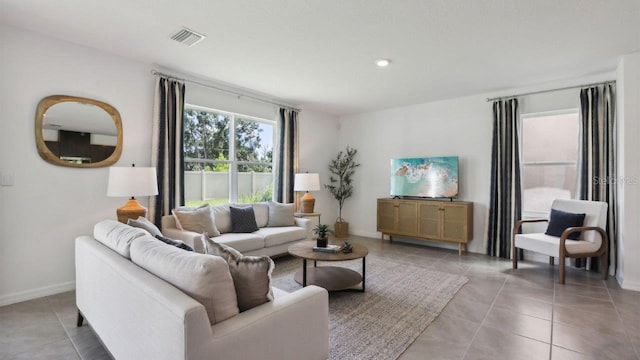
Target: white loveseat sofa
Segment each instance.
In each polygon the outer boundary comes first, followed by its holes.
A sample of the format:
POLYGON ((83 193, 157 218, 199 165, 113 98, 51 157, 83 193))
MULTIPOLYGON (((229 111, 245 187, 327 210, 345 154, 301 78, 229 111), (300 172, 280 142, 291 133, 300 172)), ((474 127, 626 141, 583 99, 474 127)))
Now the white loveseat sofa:
MULTIPOLYGON (((323 289, 312 285, 289 294, 273 287, 274 299, 211 325, 207 307, 175 286, 133 262, 131 258, 141 258, 158 262, 188 254, 199 259, 220 261, 220 257, 187 252, 156 240, 145 231, 109 220, 96 224, 93 236, 81 236, 76 239, 76 297, 80 327, 84 316, 113 357, 120 360, 133 359, 222 359, 226 360, 243 359, 326 359, 328 355, 328 293, 323 289), (145 244, 161 252, 161 256, 144 254, 145 244)), ((189 263, 183 261, 179 267, 190 267, 189 263)))
MULTIPOLYGON (((247 255, 265 255, 270 256, 286 254, 289 246, 297 242, 312 239, 312 227, 310 219, 293 217, 293 207, 290 211, 292 226, 270 226, 274 208, 281 207, 282 204, 261 202, 248 204, 227 204, 211 206, 216 228, 221 234, 213 238, 216 242, 229 246, 247 255), (254 211, 256 223, 259 229, 250 233, 233 233, 230 206, 244 207, 251 206, 254 211)), ((174 215, 167 215, 162 217, 162 232, 165 236, 175 239, 181 240, 190 245, 198 252, 203 252, 199 239, 202 235, 201 233, 178 228, 174 215)))

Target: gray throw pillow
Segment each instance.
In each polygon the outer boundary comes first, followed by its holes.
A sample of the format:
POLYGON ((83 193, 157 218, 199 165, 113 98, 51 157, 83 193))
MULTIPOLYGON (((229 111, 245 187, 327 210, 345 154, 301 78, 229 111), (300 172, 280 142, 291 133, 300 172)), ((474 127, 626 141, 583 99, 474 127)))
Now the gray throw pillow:
POLYGON ((295 226, 294 211, 294 204, 285 204, 272 201, 269 201, 268 205, 269 209, 269 214, 268 227, 295 226))
POLYGON ((230 206, 231 219, 232 225, 232 233, 249 233, 257 231, 258 229, 253 208, 251 206, 247 207, 238 207, 230 206))
POLYGON ((155 238, 165 243, 187 251, 194 251, 193 247, 180 240, 177 240, 166 237, 159 235, 155 235, 155 238))
POLYGON ((176 220, 176 225, 179 229, 184 230, 201 233, 207 233, 211 236, 219 236, 220 232, 216 229, 215 221, 212 209, 209 204, 205 204, 197 208, 192 208, 184 207, 173 209, 172 212, 176 220))
POLYGON ((228 262, 230 272, 233 279, 238 303, 238 307, 241 312, 248 310, 254 307, 273 300, 273 291, 271 285, 272 280, 271 276, 274 266, 273 261, 267 256, 245 256, 235 249, 223 244, 218 243, 203 234, 202 240, 206 245, 207 254, 221 257, 228 262))
POLYGON ((163 236, 163 235, 159 228, 154 224, 144 217, 141 216, 136 219, 127 219, 127 225, 143 229, 149 232, 153 237, 159 236, 163 236))

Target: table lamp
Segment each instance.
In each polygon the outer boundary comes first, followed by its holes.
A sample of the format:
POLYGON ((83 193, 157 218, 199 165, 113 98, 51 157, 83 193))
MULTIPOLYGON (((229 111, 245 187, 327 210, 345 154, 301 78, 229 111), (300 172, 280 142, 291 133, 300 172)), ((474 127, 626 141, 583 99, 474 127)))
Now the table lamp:
POLYGON ((295 174, 294 183, 294 191, 306 191, 305 195, 301 199, 301 209, 303 213, 314 213, 315 198, 308 191, 320 191, 319 174, 317 173, 301 173, 299 174, 295 174))
POLYGON ((147 209, 140 204, 135 198, 135 196, 152 196, 158 194, 156 171, 155 167, 136 167, 134 163, 131 167, 109 167, 109 174, 107 196, 112 197, 130 197, 127 203, 123 206, 117 209, 117 220, 125 224, 129 218, 136 219, 140 216, 146 217, 147 209))

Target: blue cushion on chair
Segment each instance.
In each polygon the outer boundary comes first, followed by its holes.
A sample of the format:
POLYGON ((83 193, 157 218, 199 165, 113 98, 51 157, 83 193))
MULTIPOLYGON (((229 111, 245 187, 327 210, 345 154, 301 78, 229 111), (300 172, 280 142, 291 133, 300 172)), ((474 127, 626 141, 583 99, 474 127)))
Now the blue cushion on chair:
MULTIPOLYGON (((581 227, 584 223, 585 213, 580 213, 578 214, 561 211, 562 210, 551 209, 551 212, 548 226, 544 234, 560 237, 564 231, 566 229, 570 227, 581 227)), ((568 239, 577 240, 580 235, 580 231, 569 234, 568 239)))

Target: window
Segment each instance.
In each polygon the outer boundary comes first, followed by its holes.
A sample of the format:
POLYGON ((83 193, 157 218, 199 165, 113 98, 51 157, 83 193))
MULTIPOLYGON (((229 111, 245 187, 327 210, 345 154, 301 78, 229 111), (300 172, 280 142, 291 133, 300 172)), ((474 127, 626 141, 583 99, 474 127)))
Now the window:
POLYGON ((234 202, 245 203, 249 202, 266 201, 272 198, 273 179, 273 151, 275 122, 268 120, 194 106, 186 104, 184 112, 185 201, 188 206, 195 206, 206 203, 215 204, 234 202))
POLYGON ((576 199, 578 146, 579 136, 579 118, 577 109, 541 114, 529 114, 521 116, 522 122, 522 151, 523 213, 529 215, 541 215, 548 214, 553 200, 557 198, 576 199))

